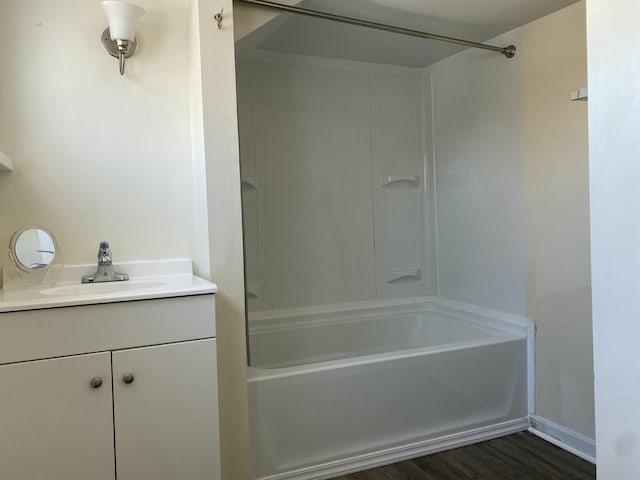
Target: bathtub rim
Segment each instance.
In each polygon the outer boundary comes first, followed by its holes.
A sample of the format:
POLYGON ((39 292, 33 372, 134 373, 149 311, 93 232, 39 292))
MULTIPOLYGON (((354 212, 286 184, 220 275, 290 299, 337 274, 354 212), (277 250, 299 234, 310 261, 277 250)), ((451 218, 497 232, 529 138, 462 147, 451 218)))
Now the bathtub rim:
POLYGON ((346 368, 385 363, 395 361, 445 353, 513 342, 526 341, 526 337, 508 333, 500 334, 470 341, 465 341, 427 347, 421 347, 398 350, 388 352, 357 356, 333 360, 313 362, 305 364, 271 368, 250 366, 247 367, 247 383, 279 379, 328 371, 346 368))
POLYGON ((280 309, 248 313, 248 334, 254 333, 264 333, 291 328, 297 328, 344 321, 346 315, 357 313, 362 316, 379 316, 385 313, 401 314, 422 313, 430 311, 441 315, 497 330, 520 334, 527 335, 530 322, 525 316, 497 311, 484 307, 428 296, 397 299, 387 299, 296 308, 280 309))

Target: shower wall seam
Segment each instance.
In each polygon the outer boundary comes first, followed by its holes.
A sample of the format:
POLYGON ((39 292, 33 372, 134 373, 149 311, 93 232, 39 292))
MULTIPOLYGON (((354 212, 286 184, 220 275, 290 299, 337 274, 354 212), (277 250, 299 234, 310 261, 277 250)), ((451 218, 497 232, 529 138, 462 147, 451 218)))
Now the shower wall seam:
MULTIPOLYGON (((261 178, 260 173, 260 169, 258 159, 258 149, 255 126, 256 125, 255 110, 255 95, 253 82, 250 82, 250 100, 252 128, 252 139, 254 151, 254 159, 256 172, 257 184, 258 188, 256 193, 257 197, 257 207, 258 253, 258 263, 257 267, 258 275, 258 285, 260 285, 260 295, 262 295, 262 281, 264 278, 264 269, 263 260, 265 257, 263 254, 263 243, 261 240, 262 225, 264 202, 260 200, 263 194, 259 179, 261 178)), ((273 297, 270 291, 267 291, 268 295, 268 302, 271 308, 273 308, 273 297)), ((248 306, 246 311, 249 312, 248 306)), ((248 351, 250 354, 250 347, 248 351)))
POLYGON ((421 167, 423 179, 421 205, 422 203, 421 228, 422 240, 421 263, 427 279, 426 286, 427 291, 426 294, 433 294, 433 275, 428 253, 432 246, 430 222, 431 215, 430 210, 431 203, 429 197, 429 193, 431 190, 430 184, 432 181, 428 165, 427 142, 427 132, 426 97, 424 75, 421 71, 419 77, 419 91, 421 104, 419 109, 420 115, 420 124, 421 162, 421 167))
POLYGON ((425 97, 423 75, 420 71, 417 76, 418 86, 418 97, 420 101, 420 108, 416 110, 417 119, 416 132, 419 145, 419 154, 417 159, 422 177, 422 181, 420 199, 421 208, 420 215, 420 233, 421 237, 420 242, 420 265, 423 277, 426 279, 424 286, 426 291, 422 293, 429 295, 432 294, 433 275, 430 266, 428 252, 431 247, 430 231, 429 224, 429 207, 431 203, 428 198, 429 189, 428 184, 431 180, 427 166, 426 135, 425 97))
MULTIPOLYGON (((435 268, 436 296, 441 298, 440 277, 440 263, 439 240, 438 205, 437 196, 437 183, 436 179, 437 171, 436 154, 435 109, 434 81, 432 73, 429 68, 424 70, 428 79, 429 85, 430 109, 429 113, 431 121, 431 157, 430 162, 433 176, 432 180, 433 196, 432 200, 433 204, 432 212, 433 216, 433 237, 435 252, 435 268)), ((426 102, 423 101, 423 107, 426 111, 426 102)))
POLYGON ((379 298, 380 294, 378 282, 378 256, 376 238, 375 191, 376 186, 375 179, 374 157, 373 153, 374 149, 373 140, 373 132, 372 109, 373 94, 371 72, 367 72, 369 104, 368 108, 369 108, 368 122, 369 128, 369 154, 371 177, 371 213, 372 223, 373 271, 373 276, 375 292, 375 298, 379 298))

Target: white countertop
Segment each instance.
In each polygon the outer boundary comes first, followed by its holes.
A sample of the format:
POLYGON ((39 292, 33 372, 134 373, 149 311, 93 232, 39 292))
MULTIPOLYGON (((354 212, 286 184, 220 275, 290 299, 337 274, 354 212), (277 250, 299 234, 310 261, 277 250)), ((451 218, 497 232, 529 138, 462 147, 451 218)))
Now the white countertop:
POLYGON ((5 285, 0 291, 0 313, 30 310, 153 299, 217 293, 216 285, 192 274, 191 259, 173 259, 168 260, 114 264, 114 270, 127 273, 131 276, 129 281, 81 284, 82 275, 91 273, 96 270, 96 265, 65 265, 56 284, 25 288, 16 288, 11 285, 5 285))

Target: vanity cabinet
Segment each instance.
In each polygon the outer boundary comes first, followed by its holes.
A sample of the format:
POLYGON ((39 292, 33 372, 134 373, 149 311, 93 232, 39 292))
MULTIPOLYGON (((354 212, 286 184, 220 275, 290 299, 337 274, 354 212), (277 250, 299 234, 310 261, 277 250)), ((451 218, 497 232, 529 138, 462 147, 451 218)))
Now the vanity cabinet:
MULTIPOLYGON (((65 338, 56 346, 56 336, 32 340, 48 345, 40 355, 55 351, 61 357, 38 360, 23 359, 24 352, 13 359, 5 358, 0 363, 0 479, 9 480, 220 480, 214 295, 197 296, 0 314, 0 340, 0 352, 22 330, 39 337, 38 325, 44 329, 59 320, 58 329, 77 327, 81 318, 92 324, 86 315, 99 313, 114 320, 103 332, 97 331, 98 340, 86 329, 75 339, 65 338), (91 349, 97 343, 110 347, 99 353, 79 353, 84 341, 91 349), (131 311, 138 314, 144 310, 146 319, 132 318, 131 311), (149 322, 155 327, 146 334, 142 328, 149 322), (177 311, 182 311, 182 316, 170 318, 177 311), (2 329, 13 324, 15 329, 2 329), (63 356, 66 348, 70 356, 63 356), (131 323, 120 323, 131 318, 131 323)), ((26 348, 27 356, 38 356, 35 350, 26 348)))
POLYGON ((218 471, 218 418, 215 339, 113 352, 113 384, 117 480, 174 480, 179 479, 208 480, 216 478, 212 473, 218 471))
POLYGON ((111 353, 104 353, 5 365, 0 366, 0 478, 8 480, 73 480, 78 479, 114 480, 113 439, 113 428, 111 384, 111 353), (90 387, 90 380, 95 377, 101 377, 103 384, 100 389, 90 387))

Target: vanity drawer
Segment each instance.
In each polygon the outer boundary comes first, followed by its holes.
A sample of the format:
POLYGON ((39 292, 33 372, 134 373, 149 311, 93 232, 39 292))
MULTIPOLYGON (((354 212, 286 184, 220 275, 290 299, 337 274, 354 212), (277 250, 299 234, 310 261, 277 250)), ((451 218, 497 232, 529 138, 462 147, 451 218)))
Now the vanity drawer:
POLYGON ((14 312, 0 313, 0 364, 96 352, 209 338, 215 337, 215 294, 199 295, 101 304, 14 312))

